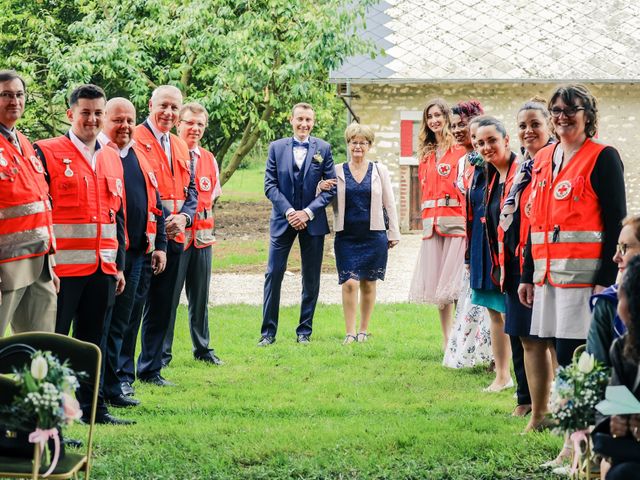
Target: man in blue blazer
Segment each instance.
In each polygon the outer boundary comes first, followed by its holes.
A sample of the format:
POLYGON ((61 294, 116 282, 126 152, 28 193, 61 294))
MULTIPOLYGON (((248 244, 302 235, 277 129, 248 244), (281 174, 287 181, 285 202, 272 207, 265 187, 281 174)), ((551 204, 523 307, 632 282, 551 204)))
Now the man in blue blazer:
POLYGON ((315 113, 311 105, 299 102, 293 108, 290 122, 293 128, 293 137, 276 140, 270 144, 265 174, 265 194, 273 204, 270 222, 270 242, 268 266, 265 274, 262 336, 257 346, 267 346, 274 343, 278 325, 281 285, 286 268, 289 253, 295 239, 299 238, 302 263, 302 293, 300 321, 296 331, 298 343, 309 343, 312 330, 312 322, 319 291, 321 267, 323 255, 324 237, 329 231, 325 209, 335 194, 335 189, 315 195, 319 180, 336 177, 330 145, 321 139, 310 136, 315 120, 315 113))

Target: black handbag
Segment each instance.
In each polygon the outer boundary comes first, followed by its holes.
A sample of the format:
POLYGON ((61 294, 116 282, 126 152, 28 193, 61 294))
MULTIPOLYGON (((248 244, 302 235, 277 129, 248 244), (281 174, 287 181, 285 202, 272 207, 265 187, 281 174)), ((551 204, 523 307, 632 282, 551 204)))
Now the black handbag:
MULTIPOLYGON (((0 456, 20 458, 32 458, 34 453, 34 444, 29 442, 29 436, 31 432, 20 428, 15 428, 9 418, 4 418, 0 415, 0 456)), ((30 361, 31 356, 36 350, 28 345, 22 344, 12 344, 0 350, 0 363, 4 359, 14 356, 24 356, 27 362, 30 361)), ((58 433, 60 440, 60 459, 64 457, 64 446, 60 429, 58 429, 58 433)), ((48 442, 49 451, 53 454, 55 448, 53 439, 49 439, 48 442)))
POLYGON ((613 464, 625 462, 640 462, 640 443, 634 439, 629 437, 619 438, 613 438, 610 434, 604 433, 595 433, 592 435, 593 441, 593 450, 605 457, 611 458, 613 464))

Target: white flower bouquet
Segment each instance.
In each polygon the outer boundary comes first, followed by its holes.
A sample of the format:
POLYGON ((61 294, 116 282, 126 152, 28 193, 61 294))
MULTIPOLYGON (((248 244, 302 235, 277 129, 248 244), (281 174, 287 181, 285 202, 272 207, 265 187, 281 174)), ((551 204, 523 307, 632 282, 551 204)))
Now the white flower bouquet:
POLYGON ((567 366, 559 368, 552 388, 550 404, 552 417, 556 423, 556 429, 562 432, 572 432, 586 429, 595 423, 595 405, 603 398, 609 377, 608 369, 594 359, 593 355, 583 352, 579 358, 567 366))
POLYGON ((85 373, 75 373, 66 362, 62 363, 50 352, 37 351, 31 356, 31 365, 26 365, 20 370, 15 371, 15 378, 19 391, 9 406, 0 406, 3 427, 29 432, 28 440, 31 444, 38 443, 50 466, 45 476, 53 471, 61 454, 59 432, 64 426, 81 419, 82 413, 78 402, 73 395, 78 386, 78 377, 85 373), (54 445, 53 459, 49 461, 49 438, 54 445))

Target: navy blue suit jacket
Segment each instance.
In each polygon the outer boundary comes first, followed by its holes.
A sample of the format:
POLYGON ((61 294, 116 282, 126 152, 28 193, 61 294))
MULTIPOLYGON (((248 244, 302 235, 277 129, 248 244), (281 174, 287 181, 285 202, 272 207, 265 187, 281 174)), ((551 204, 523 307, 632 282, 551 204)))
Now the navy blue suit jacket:
MULTIPOLYGON (((294 186, 294 175, 293 168, 294 162, 292 136, 272 142, 269 147, 264 186, 266 196, 271 201, 273 206, 270 221, 270 233, 273 238, 285 234, 289 224, 285 216, 287 209, 293 208, 294 186)), ((335 178, 335 170, 330 145, 323 140, 315 137, 309 137, 309 146, 303 167, 304 172, 302 197, 303 201, 303 208, 310 208, 315 218, 307 223, 307 230, 310 236, 326 235, 329 231, 325 209, 336 193, 335 187, 330 191, 324 191, 316 196, 316 189, 320 179, 335 178), (320 162, 316 153, 322 158, 320 162)))

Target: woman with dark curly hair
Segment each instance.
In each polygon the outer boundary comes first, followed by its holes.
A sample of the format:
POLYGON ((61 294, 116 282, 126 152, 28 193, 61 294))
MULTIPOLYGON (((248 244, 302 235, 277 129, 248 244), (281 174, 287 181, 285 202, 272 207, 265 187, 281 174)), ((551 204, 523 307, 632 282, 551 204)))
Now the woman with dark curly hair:
POLYGON ((613 261, 622 220, 627 212, 622 161, 616 149, 593 140, 597 132, 597 101, 584 85, 568 85, 557 88, 548 105, 558 142, 542 149, 536 154, 532 180, 532 192, 526 210, 530 212, 530 246, 527 250, 519 292, 520 300, 532 309, 531 334, 554 341, 559 366, 570 364, 575 347, 585 343, 590 323, 589 300, 593 293, 599 293, 615 281, 617 266, 613 261))
MULTIPOLYGON (((470 271, 467 267, 463 272, 463 284, 458 301, 454 321, 449 337, 449 341, 443 359, 443 365, 452 368, 474 367, 479 364, 492 362, 491 339, 487 309, 482 306, 473 304, 471 300, 472 292, 470 286, 470 271)), ((465 148, 466 154, 460 158, 458 165, 458 173, 457 186, 463 194, 467 195, 476 168, 482 169, 483 159, 474 149, 471 127, 475 119, 484 113, 482 105, 476 100, 462 101, 452 107, 451 124, 452 132, 457 144, 465 148)), ((471 232, 469 226, 469 198, 466 202, 467 226, 467 240, 471 232)), ((468 251, 464 261, 469 264, 468 251)))
MULTIPOLYGON (((599 293, 616 280, 617 266, 613 261, 622 218, 626 215, 626 201, 622 161, 616 149, 593 140, 597 133, 598 117, 597 101, 585 85, 576 84, 558 87, 547 104, 558 143, 542 148, 535 156, 531 183, 532 191, 524 211, 529 213, 530 233, 520 285, 518 291, 520 301, 532 310, 530 334, 549 341, 555 348, 557 362, 561 367, 571 363, 574 350, 586 341, 591 319, 589 305, 590 295, 599 293)), ((571 454, 566 447, 551 465, 560 463, 571 454)))

